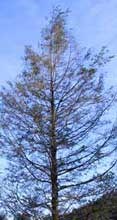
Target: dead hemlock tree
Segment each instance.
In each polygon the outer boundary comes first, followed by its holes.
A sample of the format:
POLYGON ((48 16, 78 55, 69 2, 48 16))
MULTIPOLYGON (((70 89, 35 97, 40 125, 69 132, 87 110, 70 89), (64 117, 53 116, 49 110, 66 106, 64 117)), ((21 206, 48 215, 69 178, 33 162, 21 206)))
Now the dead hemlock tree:
POLYGON ((103 176, 106 180, 106 174, 114 167, 116 163, 115 159, 108 161, 108 165, 104 168, 104 160, 112 155, 116 149, 115 140, 115 133, 116 127, 107 122, 107 118, 109 110, 115 98, 112 89, 105 92, 102 68, 111 58, 105 54, 104 48, 96 55, 89 50, 84 54, 84 51, 80 51, 79 48, 67 30, 66 21, 67 12, 64 12, 57 8, 53 12, 51 19, 48 25, 42 32, 42 41, 37 53, 30 47, 26 47, 25 60, 25 71, 17 78, 16 82, 10 82, 9 87, 3 88, 0 94, 1 98, 0 141, 3 152, 7 156, 9 163, 9 167, 8 180, 13 184, 18 186, 17 193, 17 201, 19 205, 26 206, 30 211, 39 210, 42 214, 47 213, 47 209, 51 214, 53 220, 58 220, 60 215, 75 205, 79 204, 87 197, 96 195, 102 192, 101 188, 97 188, 103 181, 103 176))

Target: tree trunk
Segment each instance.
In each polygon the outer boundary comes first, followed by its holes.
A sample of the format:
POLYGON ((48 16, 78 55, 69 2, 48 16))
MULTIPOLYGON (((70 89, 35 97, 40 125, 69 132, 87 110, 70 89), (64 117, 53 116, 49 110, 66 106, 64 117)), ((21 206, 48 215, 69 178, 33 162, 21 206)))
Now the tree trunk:
POLYGON ((53 151, 52 154, 52 161, 53 159, 52 168, 51 178, 52 184, 52 220, 56 220, 60 219, 58 217, 58 190, 57 175, 57 171, 56 156, 56 151, 53 151))
POLYGON ((58 173, 57 168, 57 154, 56 137, 56 124, 55 111, 54 94, 53 80, 51 78, 51 180, 52 194, 52 198, 51 202, 52 208, 52 220, 57 220, 59 219, 58 210, 58 183, 57 176, 58 178, 57 171, 58 173))

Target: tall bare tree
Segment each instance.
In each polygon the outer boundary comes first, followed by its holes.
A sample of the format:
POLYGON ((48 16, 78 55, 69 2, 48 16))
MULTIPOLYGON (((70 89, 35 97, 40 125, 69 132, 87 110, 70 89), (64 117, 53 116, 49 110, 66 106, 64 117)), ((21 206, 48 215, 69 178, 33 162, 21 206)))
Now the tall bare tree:
POLYGON ((8 198, 12 199, 14 188, 16 193, 12 200, 8 200, 12 208, 16 202, 26 210, 39 210, 40 214, 51 212, 53 220, 58 220, 60 215, 69 209, 69 207, 73 207, 85 199, 103 192, 96 189, 107 177, 108 172, 115 166, 116 162, 114 155, 116 148, 115 140, 116 132, 116 125, 107 120, 109 116, 109 111, 115 99, 115 95, 112 89, 106 90, 104 86, 103 71, 103 66, 113 57, 106 55, 104 46, 97 55, 90 50, 81 50, 67 29, 66 20, 67 13, 56 7, 53 12, 49 23, 42 32, 42 40, 36 53, 32 47, 26 47, 25 54, 25 65, 23 73, 17 78, 15 82, 9 82, 7 87, 2 89, 0 96, 1 96, 0 143, 3 151, 7 158, 9 164, 8 168, 7 177, 9 181, 7 188, 8 198), (106 167, 103 165, 106 161, 106 167))

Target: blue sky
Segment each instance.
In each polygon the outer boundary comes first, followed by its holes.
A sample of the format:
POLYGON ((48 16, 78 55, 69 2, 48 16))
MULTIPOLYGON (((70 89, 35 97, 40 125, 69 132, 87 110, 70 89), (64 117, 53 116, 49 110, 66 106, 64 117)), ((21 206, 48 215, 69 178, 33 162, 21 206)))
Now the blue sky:
MULTIPOLYGON (((98 0, 33 0, 1 0, 0 3, 0 85, 4 85, 6 81, 14 79, 17 74, 21 72, 22 66, 22 58, 24 54, 24 45, 31 45, 36 46, 38 42, 40 35, 41 28, 45 25, 45 17, 48 16, 53 6, 60 5, 64 9, 68 8, 72 11, 69 16, 69 26, 73 28, 73 32, 81 46, 92 47, 98 50, 102 45, 107 45, 110 50, 111 54, 117 55, 117 0, 98 0)), ((116 71, 117 59, 116 57, 108 67, 108 75, 107 80, 109 84, 117 84, 117 75, 116 71)))

